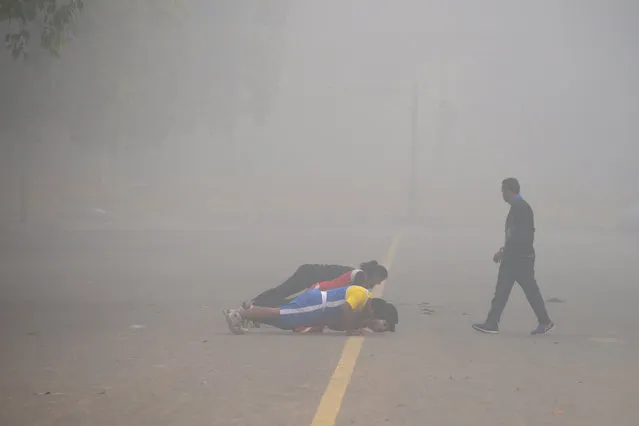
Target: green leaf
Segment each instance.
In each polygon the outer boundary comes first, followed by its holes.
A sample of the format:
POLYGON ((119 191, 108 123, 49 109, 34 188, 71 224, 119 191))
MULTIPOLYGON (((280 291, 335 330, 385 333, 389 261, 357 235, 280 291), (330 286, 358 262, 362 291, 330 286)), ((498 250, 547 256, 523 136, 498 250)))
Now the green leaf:
POLYGON ((80 11, 84 9, 84 0, 70 0, 61 5, 57 0, 0 0, 0 22, 11 21, 21 21, 23 29, 18 33, 10 33, 5 35, 5 46, 14 58, 22 56, 26 57, 26 47, 29 40, 29 33, 23 30, 31 23, 38 20, 38 12, 44 21, 44 27, 40 34, 40 46, 55 56, 60 55, 62 45, 71 38, 76 20, 80 11))

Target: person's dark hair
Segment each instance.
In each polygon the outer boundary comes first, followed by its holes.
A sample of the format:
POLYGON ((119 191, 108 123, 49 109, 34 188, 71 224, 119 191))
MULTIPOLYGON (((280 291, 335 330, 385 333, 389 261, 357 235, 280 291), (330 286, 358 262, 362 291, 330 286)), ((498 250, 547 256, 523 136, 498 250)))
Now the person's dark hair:
POLYGON ((394 305, 380 298, 372 298, 371 301, 373 312, 373 318, 378 319, 385 320, 389 326, 389 330, 394 333, 395 329, 395 325, 398 324, 398 311, 394 305))
POLYGON ((376 260, 370 260, 372 261, 361 263, 359 268, 364 271, 365 274, 369 277, 374 275, 380 277, 382 281, 386 280, 388 277, 388 270, 384 266, 379 264, 376 260))
POLYGON ((502 181, 502 188, 509 190, 516 194, 520 194, 520 186, 519 182, 516 178, 512 177, 508 178, 507 178, 502 181))
POLYGON ((373 317, 376 319, 381 319, 379 316, 382 310, 383 310, 383 306, 387 303, 384 299, 378 298, 372 298, 370 302, 371 302, 371 306, 373 311, 373 317))

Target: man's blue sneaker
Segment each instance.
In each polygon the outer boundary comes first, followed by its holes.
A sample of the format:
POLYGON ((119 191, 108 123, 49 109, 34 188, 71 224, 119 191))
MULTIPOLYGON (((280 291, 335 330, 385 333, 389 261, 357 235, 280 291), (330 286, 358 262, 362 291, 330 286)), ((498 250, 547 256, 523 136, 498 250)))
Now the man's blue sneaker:
POLYGON ((494 326, 489 324, 484 323, 482 324, 473 324, 472 327, 475 330, 484 333, 491 334, 495 334, 499 333, 499 331, 498 326, 494 326))
POLYGON ((551 321, 550 323, 543 325, 545 324, 539 324, 536 329, 531 332, 531 335, 542 335, 550 333, 555 327, 554 323, 551 321))

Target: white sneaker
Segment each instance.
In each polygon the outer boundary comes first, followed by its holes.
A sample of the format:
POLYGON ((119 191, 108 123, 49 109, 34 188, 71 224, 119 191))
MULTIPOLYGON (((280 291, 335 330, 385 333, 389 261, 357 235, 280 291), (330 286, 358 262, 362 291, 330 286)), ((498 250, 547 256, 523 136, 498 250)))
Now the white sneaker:
POLYGON ((230 331, 234 334, 238 335, 242 334, 246 334, 248 330, 242 326, 243 320, 240 315, 238 310, 224 309, 223 313, 230 331))

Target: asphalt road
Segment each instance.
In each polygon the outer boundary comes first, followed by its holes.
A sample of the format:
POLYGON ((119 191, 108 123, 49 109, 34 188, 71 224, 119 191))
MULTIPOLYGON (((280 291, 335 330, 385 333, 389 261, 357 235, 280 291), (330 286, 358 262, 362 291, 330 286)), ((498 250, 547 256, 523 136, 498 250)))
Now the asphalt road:
MULTIPOLYGON (((397 230, 336 229, 190 232, 16 232, 3 234, 0 243, 0 424, 53 426, 118 425, 310 425, 347 338, 337 333, 308 336, 263 329, 246 336, 230 336, 220 311, 284 280, 300 263, 355 263, 384 257, 397 230)), ((639 240, 600 233, 538 233, 538 278, 545 298, 559 298, 562 302, 547 305, 558 329, 550 336, 533 338, 527 334, 536 323, 521 291, 514 291, 502 322, 502 334, 491 337, 472 331, 469 324, 484 317, 492 295, 497 270, 490 260, 501 239, 499 232, 464 230, 403 230, 384 295, 400 308, 399 332, 365 337, 336 425, 600 425, 608 422, 619 426, 639 424, 639 366, 639 320, 636 263, 639 258, 639 240)))

